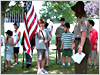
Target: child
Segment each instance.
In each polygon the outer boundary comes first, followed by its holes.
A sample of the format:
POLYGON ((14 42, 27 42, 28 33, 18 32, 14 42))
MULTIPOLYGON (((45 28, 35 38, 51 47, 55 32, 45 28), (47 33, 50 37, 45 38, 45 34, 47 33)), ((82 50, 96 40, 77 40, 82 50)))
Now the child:
POLYGON ((94 68, 97 69, 99 67, 95 64, 97 64, 97 46, 98 34, 96 30, 94 29, 93 28, 94 24, 95 24, 93 20, 89 20, 90 26, 90 34, 89 39, 91 43, 91 49, 88 60, 89 60, 89 64, 90 64, 88 68, 92 68, 91 57, 95 58, 94 59, 94 68))
POLYGON ((44 28, 45 21, 42 19, 40 19, 39 22, 39 31, 36 36, 36 43, 37 55, 38 59, 37 57, 37 67, 38 69, 37 74, 41 74, 48 73, 45 69, 44 71, 44 65, 46 54, 45 54, 47 47, 46 48, 46 43, 51 40, 51 35, 50 37, 49 32, 47 32, 44 28), (42 35, 42 33, 43 33, 43 34, 42 35), (43 37, 43 35, 44 35, 44 36, 43 37), (44 40, 44 38, 45 38, 45 39, 44 40), (41 67, 40 68, 40 66, 41 66, 41 67))
POLYGON ((20 40, 21 32, 19 31, 20 23, 18 22, 16 22, 13 24, 15 29, 13 33, 14 43, 14 61, 13 65, 15 65, 19 64, 18 61, 18 56, 20 45, 20 40))
MULTIPOLYGON (((45 68, 48 68, 49 66, 49 43, 47 43, 48 45, 48 49, 46 49, 46 64, 45 68)), ((48 23, 45 23, 44 27, 44 31, 45 29, 48 33, 49 32, 47 28, 48 27, 48 23)))
POLYGON ((57 47, 58 53, 58 60, 59 58, 58 64, 61 64, 62 62, 60 58, 61 54, 60 45, 61 47, 61 39, 62 33, 64 33, 63 25, 65 24, 65 18, 61 18, 60 21, 61 25, 56 29, 55 36, 56 34, 56 39, 55 43, 57 47))
POLYGON ((66 32, 62 34, 62 38, 61 38, 61 48, 60 49, 62 50, 62 61, 63 62, 61 68, 64 68, 65 67, 65 60, 67 55, 68 56, 68 68, 70 68, 70 61, 71 61, 72 51, 74 46, 74 40, 75 40, 73 33, 70 32, 69 29, 70 29, 70 24, 69 23, 65 23, 65 25, 64 25, 64 31, 66 32), (63 49, 63 50, 62 49, 63 49))
POLYGON ((5 45, 6 57, 5 56, 6 60, 7 68, 6 70, 10 71, 11 69, 10 70, 11 66, 11 61, 13 53, 13 38, 11 37, 13 34, 13 32, 9 30, 6 32, 6 35, 7 39, 5 39, 5 45))

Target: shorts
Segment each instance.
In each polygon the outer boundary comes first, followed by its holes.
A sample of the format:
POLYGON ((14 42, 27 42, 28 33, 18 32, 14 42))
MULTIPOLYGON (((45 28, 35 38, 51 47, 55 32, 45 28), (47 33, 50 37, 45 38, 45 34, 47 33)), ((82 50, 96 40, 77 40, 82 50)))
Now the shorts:
POLYGON ((19 47, 14 47, 14 53, 19 53, 19 47))
POLYGON ((72 54, 72 50, 62 50, 62 56, 66 56, 71 57, 73 53, 72 54))
POLYGON ((37 49, 37 54, 38 60, 42 60, 42 59, 47 57, 46 54, 46 50, 44 49, 37 49))
POLYGON ((89 54, 89 57, 97 57, 97 51, 91 50, 89 54))
POLYGON ((58 52, 61 52, 60 48, 61 46, 61 41, 59 40, 57 40, 57 48, 58 52))

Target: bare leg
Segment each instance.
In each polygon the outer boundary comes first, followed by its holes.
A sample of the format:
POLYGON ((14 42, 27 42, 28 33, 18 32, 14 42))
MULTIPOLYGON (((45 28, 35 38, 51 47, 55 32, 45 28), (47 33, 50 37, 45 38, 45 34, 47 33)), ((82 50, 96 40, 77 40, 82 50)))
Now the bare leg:
POLYGON ((94 57, 94 63, 96 66, 97 62, 97 57, 94 57))
POLYGON ((43 58, 41 64, 41 68, 44 68, 45 58, 43 58))
POLYGON ((58 58, 60 62, 61 52, 58 52, 58 58))
POLYGON ((7 69, 9 67, 7 59, 6 61, 7 69))
POLYGON ((16 61, 18 64, 18 53, 16 53, 16 61))
POLYGON ((90 66, 91 64, 91 57, 89 57, 88 59, 90 66))
POLYGON ((13 57, 14 55, 14 61, 16 61, 16 57, 14 52, 13 57))
POLYGON ((68 57, 68 63, 70 63, 71 59, 71 57, 68 57))
POLYGON ((62 56, 62 62, 65 63, 66 56, 62 56))
POLYGON ((11 61, 8 62, 9 68, 11 67, 11 61))
POLYGON ((49 66, 49 54, 48 57, 46 60, 47 62, 46 61, 46 66, 49 66))
POLYGON ((42 60, 37 60, 37 68, 40 69, 40 61, 42 60))

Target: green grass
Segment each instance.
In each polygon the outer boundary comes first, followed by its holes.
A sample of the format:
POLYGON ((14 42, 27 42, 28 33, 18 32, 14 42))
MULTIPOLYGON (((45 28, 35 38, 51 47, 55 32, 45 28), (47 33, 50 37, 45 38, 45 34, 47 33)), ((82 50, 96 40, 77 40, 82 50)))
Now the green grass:
MULTIPOLYGON (((37 67, 37 53, 34 53, 33 55, 32 64, 32 68, 31 69, 27 69, 25 68, 26 64, 24 62, 24 69, 22 69, 22 55, 23 54, 19 53, 19 65, 12 66, 12 70, 10 71, 5 71, 4 73, 3 68, 4 70, 3 65, 3 61, 4 63, 3 58, 3 56, 1 56, 1 74, 36 74, 37 72, 36 65, 37 67)), ((69 70, 67 67, 67 59, 68 59, 66 56, 66 68, 65 69, 61 69, 61 65, 56 64, 55 62, 56 60, 55 59, 56 55, 54 50, 53 52, 51 49, 50 54, 50 63, 49 68, 45 69, 50 73, 48 74, 75 74, 75 73, 74 69, 75 71, 74 66, 74 62, 71 58, 71 67, 69 70)), ((97 69, 91 68, 93 69, 88 69, 87 72, 89 74, 99 74, 99 69, 97 69)), ((97 65, 99 65, 99 57, 98 55, 98 60, 97 65)), ((14 59, 12 59, 12 64, 14 61, 14 59)))

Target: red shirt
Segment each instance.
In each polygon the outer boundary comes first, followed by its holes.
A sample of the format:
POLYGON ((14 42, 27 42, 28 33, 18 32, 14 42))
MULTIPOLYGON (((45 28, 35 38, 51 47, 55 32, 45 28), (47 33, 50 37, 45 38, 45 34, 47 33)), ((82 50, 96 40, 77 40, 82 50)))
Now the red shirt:
POLYGON ((98 34, 96 30, 94 29, 91 31, 90 32, 89 39, 91 43, 91 50, 97 50, 97 46, 95 49, 94 47, 96 38, 97 40, 98 38, 98 34))

